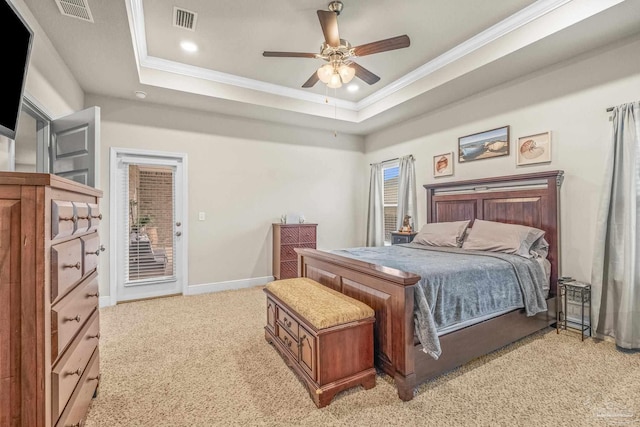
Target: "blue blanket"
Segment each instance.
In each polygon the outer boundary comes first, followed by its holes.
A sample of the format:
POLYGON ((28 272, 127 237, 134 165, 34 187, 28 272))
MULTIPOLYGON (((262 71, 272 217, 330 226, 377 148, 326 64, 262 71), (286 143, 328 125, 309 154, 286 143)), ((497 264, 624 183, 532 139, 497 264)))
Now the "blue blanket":
POLYGON ((495 252, 472 251, 455 248, 440 248, 411 243, 411 244, 377 247, 350 248, 329 251, 336 254, 421 275, 421 279, 414 288, 415 297, 414 312, 416 334, 426 353, 436 359, 442 354, 437 331, 465 321, 503 311, 525 307, 528 317, 547 310, 545 290, 546 274, 538 262, 520 256, 495 252))

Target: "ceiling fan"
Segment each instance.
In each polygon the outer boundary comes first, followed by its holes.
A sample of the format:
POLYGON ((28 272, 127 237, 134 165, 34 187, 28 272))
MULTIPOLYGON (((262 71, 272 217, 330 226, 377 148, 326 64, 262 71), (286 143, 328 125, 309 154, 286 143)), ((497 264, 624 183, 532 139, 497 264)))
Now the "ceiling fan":
POLYGON ((325 40, 320 49, 320 53, 283 52, 263 51, 263 57, 287 57, 324 59, 328 63, 318 69, 301 87, 308 88, 312 87, 320 80, 331 88, 340 88, 343 83, 347 83, 356 76, 370 85, 374 84, 379 81, 380 77, 356 63, 351 58, 360 57, 377 53, 409 47, 411 42, 407 35, 400 36, 352 47, 349 42, 339 37, 337 17, 343 9, 343 3, 339 1, 333 1, 328 4, 329 11, 318 10, 317 13, 325 40))

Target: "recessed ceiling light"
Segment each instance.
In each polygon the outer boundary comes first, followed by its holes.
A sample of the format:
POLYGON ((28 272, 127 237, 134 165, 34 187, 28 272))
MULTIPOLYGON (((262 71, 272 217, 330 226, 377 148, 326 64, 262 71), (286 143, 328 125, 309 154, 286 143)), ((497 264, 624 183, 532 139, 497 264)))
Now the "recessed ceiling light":
POLYGON ((196 52, 198 49, 197 45, 195 43, 188 41, 182 41, 180 45, 183 50, 190 53, 196 52))
POLYGON ((347 90, 351 92, 355 92, 358 91, 359 87, 358 85, 354 84, 347 86, 347 90))
POLYGON ((145 99, 147 95, 147 93, 143 91, 135 91, 134 93, 136 97, 141 99, 145 99))

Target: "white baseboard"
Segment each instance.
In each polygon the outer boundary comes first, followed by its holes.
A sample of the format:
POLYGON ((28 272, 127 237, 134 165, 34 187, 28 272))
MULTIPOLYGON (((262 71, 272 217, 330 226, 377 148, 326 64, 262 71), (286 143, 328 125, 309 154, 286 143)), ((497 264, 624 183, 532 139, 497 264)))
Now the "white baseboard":
MULTIPOLYGON (((184 295, 196 295, 221 291, 247 288, 264 285, 274 280, 274 276, 263 276, 265 277, 252 278, 221 282, 190 285, 188 286, 184 295)), ((111 300, 111 296, 100 296, 99 301, 99 308, 115 305, 111 300)))
POLYGON ((274 276, 263 276, 265 277, 252 278, 221 282, 192 285, 188 285, 185 295, 194 295, 230 290, 247 288, 264 285, 274 280, 274 276))

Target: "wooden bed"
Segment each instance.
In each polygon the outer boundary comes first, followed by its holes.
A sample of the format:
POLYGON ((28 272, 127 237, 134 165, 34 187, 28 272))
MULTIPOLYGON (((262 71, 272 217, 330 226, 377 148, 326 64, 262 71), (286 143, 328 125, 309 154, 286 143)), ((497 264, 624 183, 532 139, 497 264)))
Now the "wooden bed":
POLYGON ((424 186, 427 192, 427 223, 480 219, 532 226, 546 231, 545 238, 550 244, 548 259, 551 264, 549 311, 528 318, 522 308, 468 327, 440 336, 442 355, 437 361, 425 354, 414 336, 414 286, 421 278, 415 274, 360 261, 313 249, 297 248, 299 276, 311 278, 329 287, 363 302, 374 308, 376 315, 374 338, 376 365, 394 379, 400 399, 407 401, 413 398, 416 386, 430 379, 546 327, 554 322, 556 281, 560 270, 559 223, 559 190, 563 177, 562 170, 489 178, 478 180, 438 183, 424 186))

